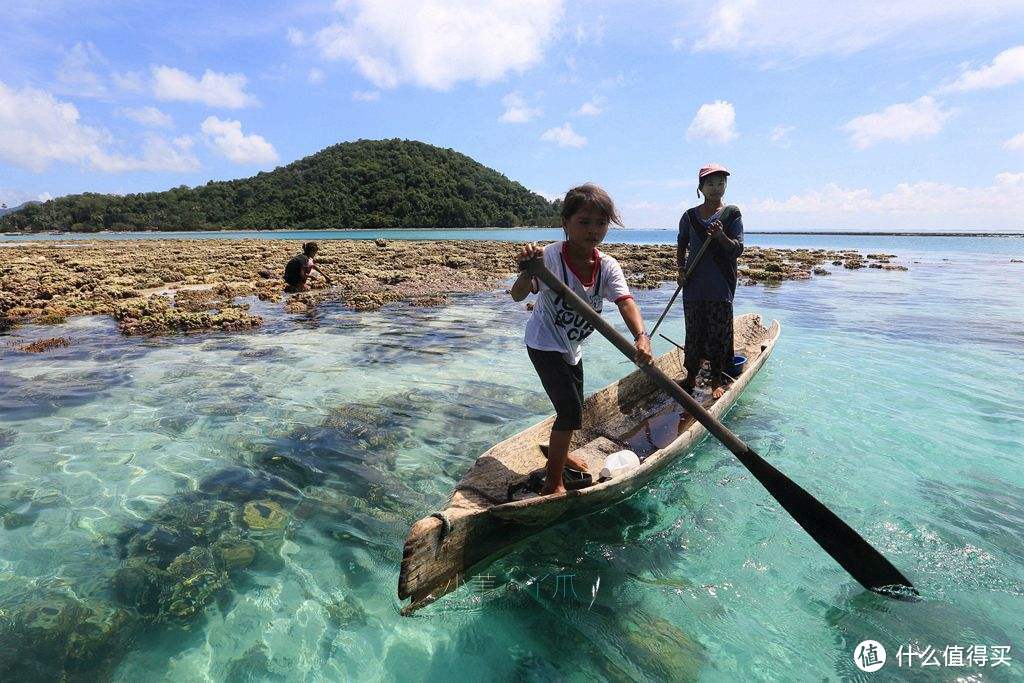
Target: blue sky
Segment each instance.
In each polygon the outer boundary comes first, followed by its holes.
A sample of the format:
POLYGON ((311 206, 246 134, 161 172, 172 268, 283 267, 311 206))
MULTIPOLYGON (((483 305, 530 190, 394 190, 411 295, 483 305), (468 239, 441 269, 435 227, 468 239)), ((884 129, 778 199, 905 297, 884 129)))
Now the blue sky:
POLYGON ((695 203, 695 170, 707 161, 721 163, 733 170, 727 199, 743 208, 747 229, 1024 229, 1024 0, 988 0, 984 3, 709 0, 702 2, 563 2, 556 0, 342 0, 338 2, 14 2, 4 6, 4 45, 0 49, 0 201, 8 203, 85 191, 126 193, 248 176, 293 161, 337 142, 366 138, 409 138, 458 150, 551 198, 580 182, 595 181, 610 190, 629 227, 673 227, 683 209, 695 203))

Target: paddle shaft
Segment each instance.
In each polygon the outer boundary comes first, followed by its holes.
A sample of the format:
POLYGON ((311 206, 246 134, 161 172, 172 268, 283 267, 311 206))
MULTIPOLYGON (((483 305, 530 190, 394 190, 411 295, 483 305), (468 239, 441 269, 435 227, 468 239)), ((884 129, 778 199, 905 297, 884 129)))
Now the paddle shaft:
MULTIPOLYGON (((736 456, 739 460, 794 519, 825 551, 865 588, 892 597, 901 597, 891 590, 895 587, 905 587, 916 597, 917 591, 909 581, 883 556, 854 530, 818 500, 766 461, 709 413, 674 381, 653 364, 639 366, 662 390, 685 407, 687 411, 736 456)), ((598 331, 626 356, 635 363, 636 351, 632 343, 597 313, 580 297, 549 271, 539 259, 531 259, 523 264, 528 273, 539 278, 565 300, 598 331)))
POLYGON ((657 321, 650 335, 652 337, 656 333, 658 328, 664 319, 677 297, 697 266, 708 247, 711 241, 711 237, 705 238, 692 263, 685 273, 683 283, 679 284, 669 301, 665 309, 657 321))

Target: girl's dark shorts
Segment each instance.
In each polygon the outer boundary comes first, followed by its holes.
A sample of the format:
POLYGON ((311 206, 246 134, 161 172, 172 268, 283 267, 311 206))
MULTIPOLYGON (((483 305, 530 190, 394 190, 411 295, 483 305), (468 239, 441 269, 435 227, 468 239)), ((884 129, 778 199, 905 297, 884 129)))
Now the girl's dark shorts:
POLYGON ((552 429, 560 431, 577 430, 582 427, 583 395, 583 364, 582 360, 575 366, 569 364, 560 351, 542 351, 527 347, 529 356, 541 380, 542 384, 556 411, 556 418, 552 429))

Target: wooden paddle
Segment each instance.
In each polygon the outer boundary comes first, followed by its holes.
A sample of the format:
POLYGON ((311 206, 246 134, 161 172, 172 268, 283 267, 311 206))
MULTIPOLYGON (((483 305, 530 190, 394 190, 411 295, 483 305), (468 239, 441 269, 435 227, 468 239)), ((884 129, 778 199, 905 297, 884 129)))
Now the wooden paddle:
MULTIPOLYGON (((806 532, 862 586, 877 593, 899 599, 914 599, 920 595, 913 585, 882 555, 854 530, 823 504, 765 460, 711 415, 692 397, 655 365, 639 366, 658 386, 678 402, 715 437, 726 446, 806 532)), ((632 343, 617 331, 581 298, 548 270, 540 259, 531 259, 523 264, 524 269, 541 280, 557 293, 626 356, 635 362, 635 349, 632 343)))
POLYGON ((665 309, 659 318, 650 334, 651 338, 656 333, 658 328, 667 314, 679 294, 694 271, 708 247, 711 241, 712 237, 706 237, 702 244, 689 268, 685 272, 683 283, 678 285, 665 309))

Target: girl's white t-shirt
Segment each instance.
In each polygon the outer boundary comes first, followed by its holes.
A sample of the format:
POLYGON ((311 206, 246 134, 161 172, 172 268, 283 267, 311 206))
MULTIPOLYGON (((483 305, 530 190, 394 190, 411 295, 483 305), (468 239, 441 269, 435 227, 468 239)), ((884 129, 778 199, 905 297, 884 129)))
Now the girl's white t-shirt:
MULTIPOLYGON (((526 327, 525 342, 527 346, 537 350, 562 352, 568 364, 577 365, 582 357, 581 342, 593 331, 593 327, 557 294, 539 279, 534 278, 533 287, 538 296, 531 316, 526 327)), ((570 267, 566 254, 567 244, 563 241, 547 245, 543 251, 543 260, 545 267, 594 308, 597 312, 601 312, 604 299, 616 303, 628 298, 632 298, 623 272, 617 260, 595 249, 594 256, 596 261, 591 280, 586 282, 570 267)))

